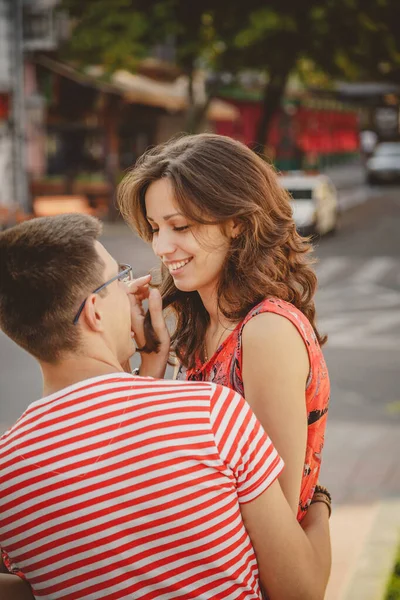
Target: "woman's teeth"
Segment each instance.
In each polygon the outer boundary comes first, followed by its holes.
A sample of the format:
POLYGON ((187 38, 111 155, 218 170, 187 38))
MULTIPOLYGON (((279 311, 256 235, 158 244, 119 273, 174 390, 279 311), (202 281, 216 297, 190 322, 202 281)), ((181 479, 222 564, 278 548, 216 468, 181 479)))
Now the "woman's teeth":
POLYGON ((184 266, 190 262, 191 258, 185 260, 173 263, 170 263, 168 266, 169 271, 172 272, 173 272, 184 266))

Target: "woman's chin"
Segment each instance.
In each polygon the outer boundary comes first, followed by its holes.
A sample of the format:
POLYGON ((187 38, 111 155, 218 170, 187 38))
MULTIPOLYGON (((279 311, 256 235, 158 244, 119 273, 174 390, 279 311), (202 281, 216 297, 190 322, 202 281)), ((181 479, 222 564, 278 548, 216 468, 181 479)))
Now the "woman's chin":
POLYGON ((179 291, 186 292, 191 292, 196 291, 197 288, 195 286, 191 285, 189 281, 183 281, 182 279, 178 278, 174 278, 174 282, 175 286, 179 291))

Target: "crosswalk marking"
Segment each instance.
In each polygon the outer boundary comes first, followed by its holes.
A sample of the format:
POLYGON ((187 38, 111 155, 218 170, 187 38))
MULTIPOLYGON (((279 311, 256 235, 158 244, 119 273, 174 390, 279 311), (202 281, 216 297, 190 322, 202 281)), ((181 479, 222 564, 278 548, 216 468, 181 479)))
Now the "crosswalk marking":
POLYGON ((396 262, 393 258, 389 257, 378 257, 371 259, 355 274, 353 279, 353 283, 358 284, 362 284, 376 282, 377 280, 382 278, 395 266, 396 262))
POLYGON ((389 274, 391 270, 398 268, 399 272, 397 276, 393 279, 398 282, 400 275, 400 259, 387 256, 377 257, 373 257, 365 259, 358 257, 334 256, 322 260, 317 264, 316 271, 318 279, 318 286, 324 288, 330 285, 339 279, 348 279, 350 283, 357 285, 376 283, 383 280, 385 276, 389 274))
POLYGON ((321 332, 328 334, 328 348, 359 350, 376 350, 400 352, 400 288, 398 284, 400 273, 400 260, 389 256, 365 258, 340 256, 323 259, 317 270, 320 287, 316 296, 318 326, 321 332))
POLYGON ((337 275, 345 269, 349 262, 347 257, 333 257, 321 262, 317 267, 317 273, 319 286, 325 285, 337 275))
POLYGON ((362 322, 355 326, 352 323, 353 317, 349 316, 342 318, 335 323, 335 319, 322 320, 322 324, 327 326, 326 329, 330 335, 330 342, 336 346, 347 347, 352 347, 363 341, 365 342, 365 347, 368 348, 368 340, 372 341, 374 346, 390 345, 392 349, 396 348, 400 351, 400 338, 392 338, 389 336, 381 336, 389 329, 400 326, 400 313, 391 312, 382 314, 371 313, 363 315, 362 322))
POLYGON ((341 335, 331 334, 328 337, 328 348, 334 348, 344 350, 382 351, 400 353, 400 341, 388 335, 384 336, 377 335, 370 338, 363 337, 357 338, 352 338, 350 335, 345 337, 341 335))
POLYGON ((323 306, 331 312, 335 312, 339 310, 350 310, 348 309, 366 310, 370 308, 376 311, 386 310, 390 308, 400 308, 400 291, 392 290, 376 284, 352 285, 350 281, 342 281, 335 285, 331 285, 318 290, 316 297, 316 302, 318 306, 323 306))

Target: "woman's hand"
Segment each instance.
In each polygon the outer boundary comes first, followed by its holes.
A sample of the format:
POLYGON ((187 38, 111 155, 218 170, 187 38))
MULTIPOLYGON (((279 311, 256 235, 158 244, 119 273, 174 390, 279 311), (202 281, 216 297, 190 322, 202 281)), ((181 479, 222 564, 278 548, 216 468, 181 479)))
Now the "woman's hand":
POLYGON ((147 301, 153 329, 158 339, 159 343, 158 352, 142 353, 141 357, 140 376, 151 376, 157 378, 163 378, 167 364, 170 348, 170 336, 165 321, 162 310, 162 301, 161 296, 158 290, 149 287, 151 276, 150 274, 137 279, 129 284, 129 297, 131 305, 131 328, 139 349, 146 345, 146 340, 144 327, 145 315, 144 302, 147 301))

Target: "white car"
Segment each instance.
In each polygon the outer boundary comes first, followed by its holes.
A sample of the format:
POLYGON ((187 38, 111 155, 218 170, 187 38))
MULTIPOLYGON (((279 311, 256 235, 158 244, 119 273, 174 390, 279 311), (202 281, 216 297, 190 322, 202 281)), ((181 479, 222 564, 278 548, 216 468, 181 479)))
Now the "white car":
POLYGON ((300 172, 296 172, 291 174, 283 175, 279 177, 280 184, 288 191, 292 199, 293 213, 293 217, 297 228, 300 233, 304 235, 309 235, 313 234, 322 235, 336 230, 338 223, 339 210, 337 190, 331 180, 326 175, 313 175, 300 172))
POLYGON ((377 145, 372 156, 367 162, 366 166, 367 172, 367 182, 370 184, 398 181, 400 178, 400 142, 385 142, 377 145))

